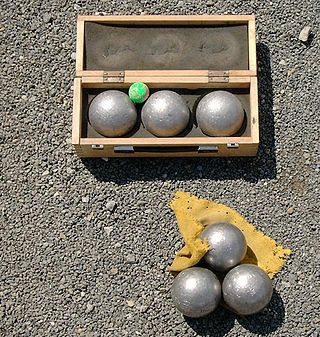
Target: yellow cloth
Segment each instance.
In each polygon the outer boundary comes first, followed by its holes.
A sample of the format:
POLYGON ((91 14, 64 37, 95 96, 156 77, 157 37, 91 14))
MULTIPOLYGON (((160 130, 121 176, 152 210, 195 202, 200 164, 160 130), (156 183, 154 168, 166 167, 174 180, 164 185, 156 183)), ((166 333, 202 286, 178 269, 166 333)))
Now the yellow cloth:
POLYGON ((289 255, 291 254, 291 250, 285 249, 281 246, 277 246, 275 241, 260 231, 256 230, 254 226, 246 221, 239 213, 225 205, 202 199, 196 197, 184 192, 177 192, 170 204, 171 209, 175 212, 180 232, 183 238, 185 245, 176 255, 174 260, 169 270, 173 272, 181 271, 198 263, 208 250, 208 244, 199 239, 199 235, 206 225, 222 222, 232 223, 242 231, 246 239, 248 247, 247 254, 242 263, 249 263, 256 264, 268 273, 270 278, 280 271, 289 255))

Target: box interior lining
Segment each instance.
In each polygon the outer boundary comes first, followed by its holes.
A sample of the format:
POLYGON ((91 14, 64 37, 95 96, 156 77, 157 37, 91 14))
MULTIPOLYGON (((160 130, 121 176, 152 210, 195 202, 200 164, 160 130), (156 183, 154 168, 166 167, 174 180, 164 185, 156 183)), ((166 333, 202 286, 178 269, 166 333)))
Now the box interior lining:
POLYGON ((143 24, 139 25, 120 25, 92 22, 85 22, 84 70, 103 70, 107 71, 130 70, 248 70, 248 26, 244 24, 224 25, 210 25, 160 26, 143 24))
MULTIPOLYGON (((221 89, 204 88, 194 89, 177 88, 175 89, 170 89, 179 94, 184 98, 189 108, 191 116, 189 124, 185 131, 175 137, 207 137, 196 124, 196 120, 195 115, 196 107, 202 97, 210 92, 221 89)), ((93 129, 88 120, 88 111, 90 103, 95 96, 107 89, 103 89, 83 88, 83 100, 82 105, 83 109, 82 118, 82 123, 81 138, 105 138, 93 129)), ((240 130, 233 136, 236 137, 240 136, 247 137, 251 137, 250 120, 251 120, 250 101, 250 88, 242 88, 240 89, 223 89, 234 94, 238 97, 242 104, 245 112, 245 120, 240 130)), ((120 138, 158 138, 145 129, 141 121, 141 111, 143 104, 137 104, 136 106, 138 114, 138 119, 136 124, 132 131, 120 138)), ((149 94, 151 94, 162 89, 151 89, 149 94)), ((127 93, 128 89, 117 89, 123 92, 127 93)))

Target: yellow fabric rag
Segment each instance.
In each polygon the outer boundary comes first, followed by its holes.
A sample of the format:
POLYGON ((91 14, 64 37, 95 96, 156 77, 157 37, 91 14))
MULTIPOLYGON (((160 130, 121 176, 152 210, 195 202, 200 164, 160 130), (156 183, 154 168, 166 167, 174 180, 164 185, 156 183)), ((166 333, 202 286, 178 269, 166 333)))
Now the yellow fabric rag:
POLYGON ((170 204, 171 209, 175 212, 180 232, 186 245, 177 253, 173 262, 169 269, 172 272, 178 272, 192 266, 197 264, 209 249, 209 245, 198 238, 204 227, 210 224, 225 222, 231 223, 238 227, 244 234, 247 242, 248 247, 247 254, 242 263, 247 263, 256 264, 268 273, 270 278, 280 271, 289 255, 291 254, 291 250, 283 248, 282 246, 277 246, 275 241, 261 232, 255 229, 253 225, 249 223, 236 211, 225 205, 202 199, 196 197, 184 192, 177 192, 170 204))

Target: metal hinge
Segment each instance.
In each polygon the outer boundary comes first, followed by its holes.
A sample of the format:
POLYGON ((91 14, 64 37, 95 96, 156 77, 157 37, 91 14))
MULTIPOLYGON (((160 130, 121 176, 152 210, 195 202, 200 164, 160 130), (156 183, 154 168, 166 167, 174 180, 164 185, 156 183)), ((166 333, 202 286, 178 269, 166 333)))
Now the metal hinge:
POLYGON ((105 71, 103 74, 103 80, 104 84, 106 82, 110 83, 111 82, 120 83, 124 82, 124 78, 125 74, 124 71, 105 71))
POLYGON ((208 83, 225 83, 229 82, 229 72, 227 71, 208 71, 208 83))

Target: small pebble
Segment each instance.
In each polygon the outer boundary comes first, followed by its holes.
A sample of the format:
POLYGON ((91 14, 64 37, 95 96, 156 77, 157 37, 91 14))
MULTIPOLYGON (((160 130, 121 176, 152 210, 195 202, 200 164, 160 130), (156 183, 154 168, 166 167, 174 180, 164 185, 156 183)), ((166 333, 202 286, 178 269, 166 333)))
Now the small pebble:
POLYGON ((289 77, 293 75, 296 71, 296 68, 292 68, 288 70, 287 75, 289 77))
POLYGON ((111 226, 106 226, 104 229, 105 233, 108 235, 110 235, 113 229, 113 227, 111 226))
POLYGON ((301 31, 299 35, 299 40, 305 43, 306 42, 308 41, 311 29, 311 27, 309 26, 305 26, 307 27, 304 27, 301 31))
POLYGON ((280 65, 285 66, 287 64, 285 60, 281 60, 279 63, 280 65))
POLYGON ((86 197, 82 197, 82 202, 84 203, 88 203, 89 201, 89 197, 85 196, 86 197))
POLYGON ((139 308, 139 311, 142 313, 146 312, 148 308, 147 306, 143 305, 142 304, 139 308))
POLYGON ((43 16, 43 19, 44 23, 48 23, 52 22, 52 17, 49 13, 45 13, 43 16))
POLYGON ((135 303, 133 303, 135 302, 131 300, 127 300, 127 304, 129 307, 133 307, 135 303))
POLYGON ((76 60, 76 53, 74 52, 71 53, 71 58, 72 60, 76 60))
POLYGON ((287 209, 287 213, 290 215, 294 213, 294 208, 292 207, 290 207, 287 209))
POLYGON ((116 275, 118 273, 118 269, 114 267, 112 268, 111 268, 110 272, 112 275, 116 275))
POLYGON ((297 280, 297 275, 293 274, 290 274, 289 277, 289 281, 292 282, 296 282, 297 280))
POLYGON ((107 202, 105 208, 106 206, 106 208, 110 213, 113 212, 116 206, 116 202, 112 200, 107 202))
POLYGON ((126 262, 130 263, 134 263, 135 261, 135 256, 132 254, 128 254, 125 258, 126 262))
POLYGON ((30 26, 30 30, 33 31, 35 31, 37 28, 37 24, 33 22, 30 26))
POLYGON ((93 220, 95 216, 94 212, 92 212, 86 216, 86 219, 89 221, 93 220))
POLYGON ((59 235, 60 239, 65 240, 67 239, 66 235, 62 232, 60 232, 59 235))
POLYGON ((89 312, 93 311, 94 307, 91 303, 88 303, 87 305, 86 312, 89 313, 89 312))
POLYGON ((70 175, 74 173, 75 172, 72 168, 68 167, 67 167, 66 171, 68 175, 69 174, 70 175))

